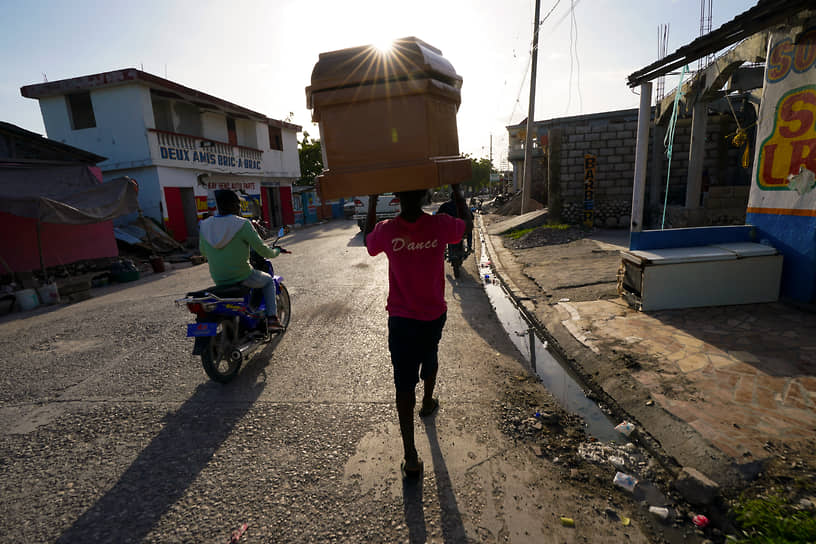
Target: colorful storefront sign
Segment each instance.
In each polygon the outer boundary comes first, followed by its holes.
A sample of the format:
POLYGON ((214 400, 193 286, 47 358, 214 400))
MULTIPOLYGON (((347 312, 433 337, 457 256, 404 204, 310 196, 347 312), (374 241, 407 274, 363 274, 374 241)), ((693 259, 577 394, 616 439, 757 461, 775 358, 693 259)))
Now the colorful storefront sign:
POLYGON ((783 295, 809 302, 816 298, 816 73, 816 26, 800 33, 791 30, 772 34, 769 43, 763 95, 758 117, 756 157, 747 212, 747 222, 759 228, 762 237, 782 252, 785 257, 782 284, 783 295))

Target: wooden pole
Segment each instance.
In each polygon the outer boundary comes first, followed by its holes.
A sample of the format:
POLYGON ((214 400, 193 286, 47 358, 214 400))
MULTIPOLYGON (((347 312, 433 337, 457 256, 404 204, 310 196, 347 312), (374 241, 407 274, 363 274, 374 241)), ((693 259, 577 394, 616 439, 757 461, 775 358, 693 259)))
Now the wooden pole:
POLYGON ((532 150, 532 136, 534 125, 534 112, 537 64, 538 40, 539 32, 540 0, 536 0, 532 49, 532 57, 530 89, 524 153, 524 171, 522 181, 522 192, 520 213, 523 214, 531 209, 530 202, 531 197, 533 165, 532 150))

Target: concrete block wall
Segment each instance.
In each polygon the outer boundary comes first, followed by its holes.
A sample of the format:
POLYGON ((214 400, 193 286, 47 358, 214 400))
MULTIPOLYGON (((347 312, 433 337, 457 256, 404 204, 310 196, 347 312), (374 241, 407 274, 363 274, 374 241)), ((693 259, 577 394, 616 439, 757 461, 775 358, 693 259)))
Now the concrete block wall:
POLYGON ((562 220, 567 223, 582 223, 584 215, 584 158, 588 153, 596 157, 594 189, 594 225, 601 227, 628 227, 630 219, 637 125, 637 112, 630 110, 615 116, 607 116, 596 118, 586 117, 562 124, 561 161, 560 175, 562 206, 562 220))
MULTIPOLYGON (((594 186, 594 226, 609 228, 628 228, 630 223, 637 127, 637 110, 624 110, 614 115, 602 114, 557 120, 548 123, 550 128, 557 128, 561 131, 560 176, 561 221, 573 224, 583 223, 584 214, 584 156, 589 153, 596 157, 596 176, 594 186)), ((734 192, 726 192, 726 202, 718 203, 716 209, 690 217, 675 208, 685 207, 691 131, 691 119, 680 119, 677 125, 673 144, 670 175, 662 141, 658 144, 662 165, 660 177, 655 183, 647 182, 646 203, 652 186, 659 188, 659 209, 645 209, 647 221, 661 216, 666 188, 666 178, 669 177, 667 202, 679 224, 687 221, 707 224, 738 224, 740 215, 744 221, 746 199, 734 192)), ((738 127, 730 115, 712 115, 708 119, 704 170, 708 186, 748 186, 750 170, 738 167, 742 149, 735 148, 729 141, 738 127)), ((655 156, 652 139, 650 134, 647 173, 652 174, 652 161, 655 156)))

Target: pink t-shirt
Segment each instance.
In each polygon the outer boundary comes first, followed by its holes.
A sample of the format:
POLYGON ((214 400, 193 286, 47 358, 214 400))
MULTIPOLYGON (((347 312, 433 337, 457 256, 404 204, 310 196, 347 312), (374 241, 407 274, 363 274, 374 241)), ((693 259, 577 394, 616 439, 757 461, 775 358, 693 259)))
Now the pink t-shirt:
POLYGON ((366 239, 368 252, 372 257, 384 251, 389 259, 389 294, 386 308, 389 315, 427 321, 439 318, 447 309, 444 297, 444 256, 446 245, 460 242, 465 230, 465 221, 444 214, 434 215, 423 214, 413 224, 400 217, 378 223, 366 239))

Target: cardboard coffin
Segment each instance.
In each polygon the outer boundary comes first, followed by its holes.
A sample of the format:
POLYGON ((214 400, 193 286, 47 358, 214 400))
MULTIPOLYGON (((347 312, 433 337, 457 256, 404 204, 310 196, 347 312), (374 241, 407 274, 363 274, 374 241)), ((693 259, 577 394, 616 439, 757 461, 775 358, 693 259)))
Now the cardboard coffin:
POLYGON ((471 177, 470 160, 459 156, 456 116, 460 102, 461 79, 438 50, 416 38, 406 38, 395 41, 390 52, 382 52, 370 45, 321 54, 312 74, 312 85, 306 89, 308 107, 313 110, 313 120, 319 124, 325 171, 318 178, 318 189, 323 199, 427 188, 466 181, 471 177))

